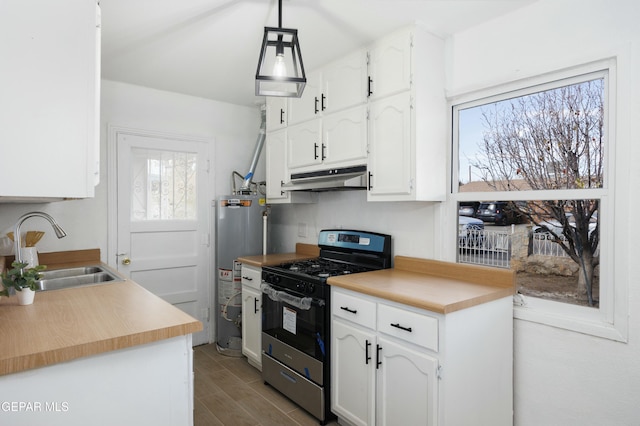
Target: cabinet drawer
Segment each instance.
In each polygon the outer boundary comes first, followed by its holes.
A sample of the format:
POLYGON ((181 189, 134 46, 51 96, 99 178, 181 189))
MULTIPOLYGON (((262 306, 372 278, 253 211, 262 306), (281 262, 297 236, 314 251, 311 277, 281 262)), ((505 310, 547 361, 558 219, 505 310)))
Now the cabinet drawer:
POLYGON ((241 268, 241 275, 242 285, 250 287, 260 291, 261 277, 261 268, 256 268, 243 265, 241 268))
POLYGON ((350 321, 375 330, 376 320, 376 306, 375 302, 366 300, 343 293, 338 290, 334 290, 332 304, 332 313, 337 317, 343 318, 350 321))
POLYGON ((429 316, 407 311, 379 303, 378 308, 377 327, 378 331, 434 351, 438 352, 438 319, 429 316))

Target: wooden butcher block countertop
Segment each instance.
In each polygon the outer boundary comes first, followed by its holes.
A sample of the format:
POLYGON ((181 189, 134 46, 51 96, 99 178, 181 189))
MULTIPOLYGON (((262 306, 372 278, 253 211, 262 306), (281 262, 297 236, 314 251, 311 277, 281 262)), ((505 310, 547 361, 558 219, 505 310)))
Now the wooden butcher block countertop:
POLYGON ((510 270, 400 256, 395 256, 394 268, 355 274, 330 277, 327 282, 331 285, 438 313, 445 314, 501 298, 513 295, 515 286, 515 273, 510 270))
MULTIPOLYGON (((32 305, 18 306, 16 296, 0 299, 0 375, 8 374, 106 352, 144 344, 201 331, 203 324, 130 280, 117 282, 38 292, 32 305)), ((76 258, 65 255, 58 256, 64 263, 49 263, 47 269, 99 263, 99 250, 97 260, 85 256, 87 251, 79 251, 76 258)), ((49 257, 45 254, 39 254, 40 263, 50 262, 58 257, 49 257)))
POLYGON ((319 256, 319 246, 301 243, 296 243, 296 253, 288 253, 274 254, 250 256, 245 256, 238 258, 240 262, 257 267, 277 265, 284 263, 289 262, 314 258, 319 256))

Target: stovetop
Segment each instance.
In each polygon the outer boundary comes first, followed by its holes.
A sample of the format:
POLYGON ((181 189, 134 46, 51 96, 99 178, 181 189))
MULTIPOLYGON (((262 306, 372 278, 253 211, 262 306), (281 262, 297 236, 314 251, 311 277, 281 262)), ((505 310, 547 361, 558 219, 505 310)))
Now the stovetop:
POLYGON ((372 270, 372 268, 364 266, 342 262, 334 261, 330 259, 316 258, 307 260, 294 262, 280 265, 277 268, 282 270, 320 278, 327 278, 331 276, 342 275, 346 274, 363 272, 372 270))
POLYGON ((391 237, 387 235, 363 231, 333 229, 320 231, 319 238, 320 256, 309 260, 290 262, 274 266, 263 266, 262 280, 268 285, 278 286, 302 295, 320 298, 326 298, 328 293, 326 281, 329 277, 389 268, 391 264, 391 237))

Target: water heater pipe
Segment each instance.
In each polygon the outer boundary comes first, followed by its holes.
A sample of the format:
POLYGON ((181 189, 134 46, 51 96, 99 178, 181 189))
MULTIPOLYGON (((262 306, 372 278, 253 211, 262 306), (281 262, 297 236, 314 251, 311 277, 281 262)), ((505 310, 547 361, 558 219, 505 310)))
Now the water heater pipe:
POLYGON ((261 124, 251 164, 248 173, 244 176, 244 180, 240 190, 241 193, 246 193, 244 192, 250 191, 250 187, 252 180, 260 155, 262 149, 265 141, 266 129, 266 107, 263 105, 261 108, 261 124))

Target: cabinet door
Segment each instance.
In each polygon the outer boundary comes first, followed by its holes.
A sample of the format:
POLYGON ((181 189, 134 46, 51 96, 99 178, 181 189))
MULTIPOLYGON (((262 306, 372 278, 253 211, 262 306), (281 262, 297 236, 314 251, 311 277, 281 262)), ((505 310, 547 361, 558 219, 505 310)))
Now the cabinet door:
POLYGON ((379 99, 411 88, 412 73, 411 66, 411 53, 412 45, 410 32, 405 30, 401 32, 393 34, 380 40, 372 46, 369 55, 370 79, 369 88, 371 100, 379 99))
POLYGON ((413 160, 412 143, 410 93, 406 92, 371 103, 370 109, 369 158, 368 168, 370 175, 368 201, 410 200, 414 189, 413 179, 415 174, 413 160))
POLYGON ((321 71, 314 71, 306 75, 307 81, 301 98, 289 98, 289 103, 288 107, 289 111, 288 124, 291 125, 306 121, 315 117, 321 114, 322 92, 321 94, 322 76, 321 71))
POLYGON ((375 335, 360 328, 338 319, 334 319, 332 323, 332 350, 331 355, 332 365, 331 372, 332 382, 331 407, 333 412, 354 425, 366 426, 374 424, 375 406, 375 345, 375 335))
POLYGON ((323 118, 323 145, 322 150, 323 162, 328 165, 335 165, 348 166, 366 163, 367 153, 367 113, 365 105, 328 115, 323 118))
POLYGON ((314 119, 288 128, 287 139, 287 165, 289 169, 316 165, 322 163, 322 143, 321 141, 322 135, 321 131, 322 125, 321 119, 314 119))
POLYGON ((95 1, 62 0, 54 2, 15 0, 1 0, 0 5, 0 57, 2 61, 0 68, 0 132, 3 162, 0 168, 0 197, 84 198, 93 196, 96 179, 96 161, 99 157, 99 86, 99 26, 95 1))
POLYGON ((321 105, 324 113, 332 113, 353 106, 359 105, 365 103, 367 94, 366 91, 367 73, 366 50, 359 50, 334 62, 323 68, 323 94, 325 98, 321 105))
POLYGON ((286 173, 286 130, 284 129, 279 131, 266 133, 266 179, 267 185, 266 189, 268 202, 279 201, 286 201, 288 193, 282 190, 281 185, 288 180, 286 173))
POLYGON ((383 337, 378 337, 378 344, 380 348, 380 365, 378 370, 376 424, 381 426, 406 425, 418 425, 433 426, 437 424, 438 389, 437 368, 438 364, 437 360, 423 353, 383 337))
POLYGON ((244 285, 242 287, 242 352, 254 366, 261 367, 261 292, 244 285))
POLYGON ((266 97, 266 127, 267 131, 271 131, 281 129, 287 126, 287 97, 266 97))

